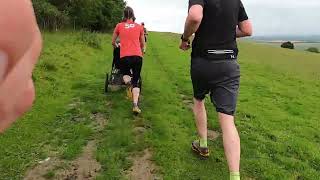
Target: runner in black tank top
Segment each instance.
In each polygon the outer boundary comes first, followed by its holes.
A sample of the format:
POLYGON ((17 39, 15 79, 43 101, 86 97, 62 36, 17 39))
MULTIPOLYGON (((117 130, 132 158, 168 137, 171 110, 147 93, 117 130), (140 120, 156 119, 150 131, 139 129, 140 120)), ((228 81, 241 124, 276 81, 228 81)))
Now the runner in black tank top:
POLYGON ((205 96, 209 94, 218 114, 223 136, 225 151, 229 167, 231 180, 240 180, 239 170, 240 158, 240 142, 237 130, 234 124, 234 118, 240 81, 240 69, 237 61, 238 51, 236 40, 237 37, 251 36, 252 30, 251 25, 244 7, 240 0, 189 0, 189 14, 186 22, 184 34, 181 36, 182 41, 180 47, 183 51, 190 49, 189 40, 190 36, 195 32, 195 37, 192 44, 191 67, 191 75, 194 93, 194 110, 200 139, 192 143, 192 149, 197 153, 203 157, 209 157, 209 149, 207 143, 207 118, 204 103, 205 96))

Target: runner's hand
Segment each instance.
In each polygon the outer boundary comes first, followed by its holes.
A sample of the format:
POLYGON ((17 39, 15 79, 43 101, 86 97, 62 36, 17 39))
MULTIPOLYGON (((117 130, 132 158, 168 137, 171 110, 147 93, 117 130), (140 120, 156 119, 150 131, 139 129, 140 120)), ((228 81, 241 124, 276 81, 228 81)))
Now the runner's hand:
POLYGON ((112 42, 112 44, 113 48, 117 48, 117 44, 114 42, 112 42))
POLYGON ((190 43, 190 42, 181 41, 180 48, 181 50, 186 51, 190 49, 191 48, 190 43))
POLYGON ((31 107, 35 97, 35 91, 32 79, 32 72, 40 54, 42 46, 42 41, 40 32, 38 28, 30 0, 2 0, 0 3, 0 24, 4 25, 0 30, 0 108, 0 133, 2 132, 13 123, 16 119, 20 117, 31 107), (20 17, 15 15, 17 10, 19 11, 20 17), (22 20, 21 17, 25 17, 22 20))

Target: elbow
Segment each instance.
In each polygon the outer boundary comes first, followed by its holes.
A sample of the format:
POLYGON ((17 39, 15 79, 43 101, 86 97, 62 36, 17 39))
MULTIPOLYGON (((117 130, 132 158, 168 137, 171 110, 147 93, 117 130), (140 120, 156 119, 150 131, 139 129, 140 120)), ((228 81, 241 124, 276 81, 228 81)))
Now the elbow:
POLYGON ((253 34, 253 28, 252 24, 250 20, 248 20, 241 22, 238 26, 239 30, 241 31, 244 36, 252 36, 253 34))
POLYGON ((200 24, 202 20, 203 16, 201 15, 192 15, 194 16, 189 16, 189 22, 191 22, 193 24, 200 24))
POLYGON ((243 37, 248 37, 253 35, 253 32, 251 28, 241 28, 243 29, 239 29, 242 33, 243 37))
POLYGON ((250 30, 248 30, 244 32, 246 36, 252 36, 253 34, 253 32, 251 28, 250 30))

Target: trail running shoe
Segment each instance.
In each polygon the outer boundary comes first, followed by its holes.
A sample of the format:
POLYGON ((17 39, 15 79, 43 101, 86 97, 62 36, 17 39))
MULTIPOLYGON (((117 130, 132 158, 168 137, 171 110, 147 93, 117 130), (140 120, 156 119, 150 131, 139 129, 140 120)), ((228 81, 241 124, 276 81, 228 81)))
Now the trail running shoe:
POLYGON ((128 86, 126 90, 127 96, 128 99, 131 100, 133 99, 132 86, 128 86))
POLYGON ((141 113, 141 109, 137 106, 133 107, 133 112, 136 116, 137 115, 141 113))
POLYGON ((206 148, 200 147, 200 145, 199 140, 197 140, 193 142, 192 145, 192 150, 202 157, 204 158, 208 158, 209 156, 209 149, 207 146, 206 148))

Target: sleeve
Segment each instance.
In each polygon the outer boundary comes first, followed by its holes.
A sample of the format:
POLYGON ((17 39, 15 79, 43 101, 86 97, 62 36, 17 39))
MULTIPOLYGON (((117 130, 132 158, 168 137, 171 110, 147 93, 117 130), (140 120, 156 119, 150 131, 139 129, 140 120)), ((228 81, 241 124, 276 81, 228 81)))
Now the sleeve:
POLYGON ((248 20, 248 17, 245 9, 243 5, 242 1, 240 1, 240 4, 238 16, 238 22, 242 22, 243 21, 248 20))
POLYGON ((204 7, 204 0, 189 0, 189 9, 194 5, 202 5, 200 6, 204 7))
POLYGON ((114 31, 115 34, 119 35, 120 31, 120 26, 119 28, 120 24, 117 24, 117 25, 114 31))

